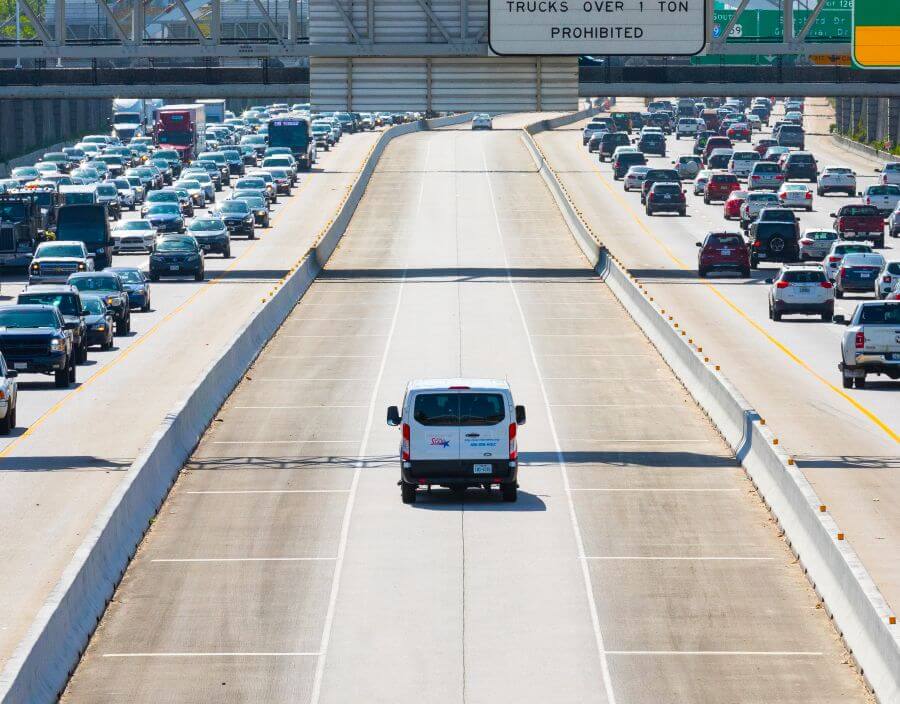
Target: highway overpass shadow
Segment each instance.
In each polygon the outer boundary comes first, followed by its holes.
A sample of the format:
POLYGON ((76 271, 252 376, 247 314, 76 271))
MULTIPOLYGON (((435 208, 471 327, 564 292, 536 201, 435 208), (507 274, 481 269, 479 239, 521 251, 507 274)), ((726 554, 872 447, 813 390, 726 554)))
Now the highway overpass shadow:
POLYGON ((448 489, 435 488, 431 491, 421 490, 417 492, 416 501, 411 508, 435 511, 458 511, 462 510, 476 512, 498 511, 509 512, 542 512, 547 510, 546 503, 538 496, 519 489, 517 502, 511 503, 503 502, 498 489, 488 492, 481 488, 471 488, 462 493, 454 492, 448 489))
POLYGON ((345 281, 354 279, 372 281, 398 279, 416 280, 439 279, 454 281, 506 280, 507 276, 526 279, 575 279, 600 283, 589 267, 579 268, 522 268, 512 267, 508 269, 501 267, 473 267, 393 268, 344 268, 340 269, 326 268, 320 275, 317 281, 345 281))
POLYGON ((79 455, 63 456, 39 456, 9 457, 0 459, 0 475, 4 472, 50 472, 73 471, 125 471, 133 464, 131 459, 116 459, 79 455))
POLYGON ((185 464, 185 469, 192 471, 218 471, 264 469, 301 470, 314 469, 355 469, 358 464, 362 470, 385 469, 398 470, 399 459, 397 454, 389 455, 371 455, 360 459, 356 456, 328 455, 302 456, 253 456, 207 457, 193 458, 185 464))
MULTIPOLYGON (((679 451, 567 451, 563 450, 562 455, 563 461, 568 465, 601 464, 624 467, 687 468, 706 467, 710 468, 735 467, 740 463, 731 455, 716 455, 679 451)), ((521 452, 519 456, 520 466, 532 467, 547 466, 555 466, 559 464, 559 455, 554 451, 546 452, 521 452)))
POLYGON ((837 469, 841 470, 852 469, 900 469, 900 456, 807 456, 805 457, 795 457, 795 465, 801 469, 837 469))

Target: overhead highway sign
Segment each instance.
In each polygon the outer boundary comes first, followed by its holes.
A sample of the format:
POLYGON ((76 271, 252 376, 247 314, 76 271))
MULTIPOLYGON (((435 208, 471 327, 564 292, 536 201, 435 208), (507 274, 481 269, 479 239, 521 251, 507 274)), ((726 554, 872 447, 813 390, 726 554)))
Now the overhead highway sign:
POLYGON ((703 0, 489 0, 489 46, 497 55, 655 55, 684 56, 698 54, 705 46, 705 9, 703 0))
POLYGON ((862 68, 900 68, 900 3, 877 0, 856 0, 853 9, 853 18, 852 55, 855 64, 862 68))

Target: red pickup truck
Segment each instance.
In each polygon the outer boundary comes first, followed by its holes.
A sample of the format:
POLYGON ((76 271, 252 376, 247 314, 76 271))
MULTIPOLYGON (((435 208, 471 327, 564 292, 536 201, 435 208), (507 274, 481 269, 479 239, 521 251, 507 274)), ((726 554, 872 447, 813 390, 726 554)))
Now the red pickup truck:
POLYGON ((842 239, 855 241, 866 240, 871 240, 876 248, 884 248, 884 230, 885 222, 883 217, 875 206, 867 205, 845 205, 830 216, 834 218, 833 229, 839 233, 842 239))

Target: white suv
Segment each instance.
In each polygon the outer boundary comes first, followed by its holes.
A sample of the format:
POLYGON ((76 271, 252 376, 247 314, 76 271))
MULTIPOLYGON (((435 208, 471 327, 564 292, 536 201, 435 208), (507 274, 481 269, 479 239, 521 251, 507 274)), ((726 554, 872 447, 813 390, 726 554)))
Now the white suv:
POLYGON ((848 167, 827 166, 823 169, 818 178, 817 195, 823 196, 831 192, 842 192, 846 193, 848 197, 854 197, 857 192, 857 188, 856 173, 848 167))
POLYGON ((769 295, 769 318, 779 322, 784 314, 796 314, 819 315, 823 321, 829 322, 833 319, 835 294, 833 285, 829 280, 822 265, 785 265, 775 278, 766 280, 770 284, 769 295))
POLYGON ((415 503, 417 487, 444 486, 461 492, 470 487, 483 487, 487 490, 499 485, 504 502, 514 502, 517 498, 518 474, 517 428, 525 423, 525 407, 514 405, 510 389, 506 381, 486 379, 435 379, 413 381, 408 384, 401 407, 392 406, 387 409, 387 425, 401 427, 400 459, 402 499, 404 503, 415 503))
POLYGON ((682 136, 692 137, 697 135, 701 129, 701 125, 705 126, 705 123, 697 118, 680 118, 677 123, 676 128, 676 139, 681 139, 682 136))
POLYGON ((876 172, 880 172, 881 174, 880 182, 884 185, 900 185, 900 162, 890 162, 885 164, 882 169, 875 169, 876 172))

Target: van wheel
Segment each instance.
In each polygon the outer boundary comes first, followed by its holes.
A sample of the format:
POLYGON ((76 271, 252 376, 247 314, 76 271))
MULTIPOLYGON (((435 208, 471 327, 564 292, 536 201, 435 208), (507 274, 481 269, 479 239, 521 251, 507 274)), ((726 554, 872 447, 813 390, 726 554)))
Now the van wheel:
POLYGON ((517 483, 508 483, 506 484, 501 484, 502 501, 506 502, 517 502, 517 483))
POLYGON ((863 375, 862 377, 855 377, 855 385, 857 389, 864 389, 866 386, 866 379, 863 375))
POLYGON ((848 389, 853 388, 853 377, 848 376, 845 373, 842 377, 843 388, 848 389))
POLYGON ((401 482, 401 490, 402 502, 405 504, 415 504, 417 487, 413 484, 409 484, 405 482, 401 482))
POLYGON ((4 418, 0 419, 0 435, 7 435, 11 432, 13 425, 10 421, 13 413, 13 410, 10 409, 7 414, 4 418))
POLYGON ((66 388, 70 385, 69 378, 69 370, 70 369, 66 368, 61 370, 55 370, 54 375, 55 386, 58 388, 66 388))

